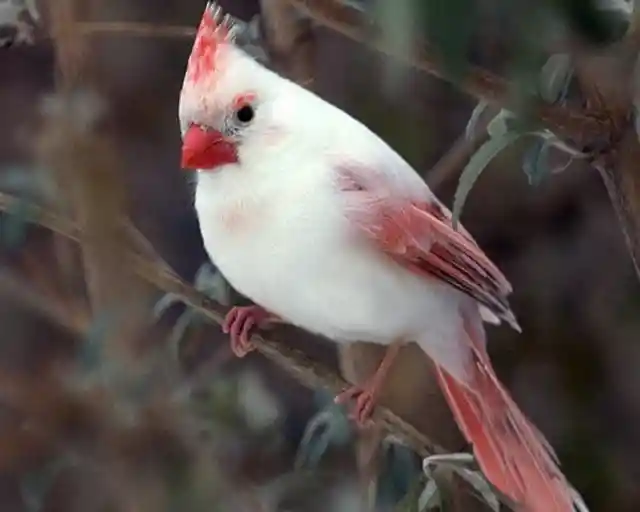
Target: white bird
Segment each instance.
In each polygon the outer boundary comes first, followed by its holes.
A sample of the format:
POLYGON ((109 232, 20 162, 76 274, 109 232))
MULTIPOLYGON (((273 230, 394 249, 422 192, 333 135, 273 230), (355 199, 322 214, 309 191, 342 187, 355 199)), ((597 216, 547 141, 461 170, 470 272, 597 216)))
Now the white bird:
POLYGON ((495 375, 488 357, 482 320, 497 323, 503 320, 520 330, 506 299, 512 286, 464 229, 453 229, 450 214, 410 165, 367 127, 309 91, 261 66, 233 44, 233 26, 217 5, 209 3, 202 18, 188 63, 178 106, 183 141, 182 168, 198 170, 195 204, 206 251, 232 286, 255 302, 256 306, 232 309, 225 326, 236 354, 242 356, 252 349, 249 339, 252 328, 281 320, 342 343, 368 341, 389 346, 380 368, 367 386, 346 390, 337 400, 356 399, 356 417, 361 423, 370 416, 381 384, 401 344, 416 342, 433 362, 444 394, 485 475, 501 492, 530 512, 564 512, 573 510, 573 491, 560 470, 552 447, 519 409, 495 375))

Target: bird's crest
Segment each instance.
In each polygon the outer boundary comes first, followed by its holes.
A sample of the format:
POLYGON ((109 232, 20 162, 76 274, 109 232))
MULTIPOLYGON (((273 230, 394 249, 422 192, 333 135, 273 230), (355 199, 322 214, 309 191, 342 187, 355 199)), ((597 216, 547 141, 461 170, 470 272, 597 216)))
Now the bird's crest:
POLYGON ((185 81, 195 84, 211 79, 221 65, 220 55, 224 52, 225 48, 234 43, 237 28, 234 19, 229 15, 224 13, 216 1, 209 1, 206 6, 197 32, 192 50, 189 58, 185 77, 185 81))

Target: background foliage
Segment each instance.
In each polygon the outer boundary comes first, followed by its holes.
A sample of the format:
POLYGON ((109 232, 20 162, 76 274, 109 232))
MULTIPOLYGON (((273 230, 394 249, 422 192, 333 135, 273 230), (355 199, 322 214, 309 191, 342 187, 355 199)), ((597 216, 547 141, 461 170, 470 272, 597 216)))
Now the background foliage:
MULTIPOLYGON (((242 301, 206 263, 191 202, 191 183, 178 168, 177 98, 191 42, 181 27, 195 27, 204 2, 134 0, 86 3, 77 16, 84 22, 150 22, 157 28, 151 37, 139 37, 114 23, 79 42, 63 31, 50 4, 5 0, 0 7, 0 109, 0 189, 22 199, 4 204, 1 221, 0 320, 0 507, 5 511, 94 510, 357 510, 362 491, 354 451, 354 431, 329 394, 303 387, 256 354, 240 362, 231 358, 225 337, 175 291, 167 294, 137 282, 121 259, 126 243, 115 226, 124 210, 176 272, 224 305, 242 301), (29 225, 37 216, 32 201, 71 214, 88 233, 81 249, 47 230, 29 225)), ((493 0, 349 0, 350 8, 377 22, 384 46, 409 57, 419 42, 439 71, 457 85, 439 80, 398 59, 384 56, 316 22, 310 23, 315 49, 310 87, 372 127, 418 169, 514 283, 514 308, 525 333, 490 328, 490 351, 499 374, 524 409, 558 449, 566 473, 593 510, 637 510, 640 438, 638 322, 639 285, 609 196, 594 168, 608 134, 603 120, 602 136, 583 144, 539 122, 535 105, 541 103, 599 113, 589 85, 594 77, 605 82, 610 71, 598 59, 616 47, 635 23, 632 2, 493 0), (504 106, 467 95, 478 66, 509 79, 504 106), (437 161, 462 133, 474 152, 456 169, 441 173, 437 161)), ((379 510, 451 509, 445 486, 430 486, 416 454, 387 438, 382 453, 375 501, 379 510)), ((304 350, 311 360, 336 368, 335 346, 292 329, 281 329, 277 337, 304 350)), ((248 22, 268 1, 237 0, 220 3, 235 16, 248 22)), ((148 246, 135 249, 150 258, 148 246)))

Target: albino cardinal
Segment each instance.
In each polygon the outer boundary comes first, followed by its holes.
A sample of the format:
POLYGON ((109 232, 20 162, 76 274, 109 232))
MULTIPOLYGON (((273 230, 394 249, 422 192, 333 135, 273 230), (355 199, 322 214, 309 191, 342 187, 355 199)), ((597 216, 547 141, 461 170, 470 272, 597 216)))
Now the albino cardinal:
POLYGON ((235 353, 241 356, 251 350, 250 329, 275 321, 288 322, 343 344, 363 340, 389 346, 377 373, 366 386, 349 388, 336 400, 356 399, 356 415, 362 422, 370 415, 381 386, 400 346, 415 341, 433 362, 441 386, 461 430, 472 445, 480 468, 497 488, 529 512, 572 511, 572 489, 560 471, 551 446, 522 413, 496 377, 487 354, 483 320, 498 324, 502 320, 520 330, 506 299, 512 287, 466 231, 453 229, 450 212, 442 205, 416 172, 385 142, 352 117, 308 91, 266 69, 234 45, 234 26, 216 5, 208 4, 196 35, 180 97, 179 114, 183 139, 182 168, 199 170, 195 201, 206 251, 232 285, 258 305, 233 309, 225 323, 235 353))

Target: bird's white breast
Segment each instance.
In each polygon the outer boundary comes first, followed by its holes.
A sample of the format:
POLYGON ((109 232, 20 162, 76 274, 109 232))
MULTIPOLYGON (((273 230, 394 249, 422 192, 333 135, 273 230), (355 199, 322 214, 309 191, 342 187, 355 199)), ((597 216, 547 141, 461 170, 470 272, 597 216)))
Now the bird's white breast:
POLYGON ((450 352, 459 340, 459 318, 454 295, 446 286, 418 278, 377 251, 363 238, 356 237, 340 210, 339 200, 329 181, 320 175, 311 176, 306 180, 272 180, 262 175, 238 179, 242 169, 226 169, 216 175, 201 175, 196 192, 196 205, 205 247, 215 264, 238 291, 295 325, 339 341, 361 340, 387 344, 397 339, 420 342, 420 337, 428 335, 430 344, 450 352))

